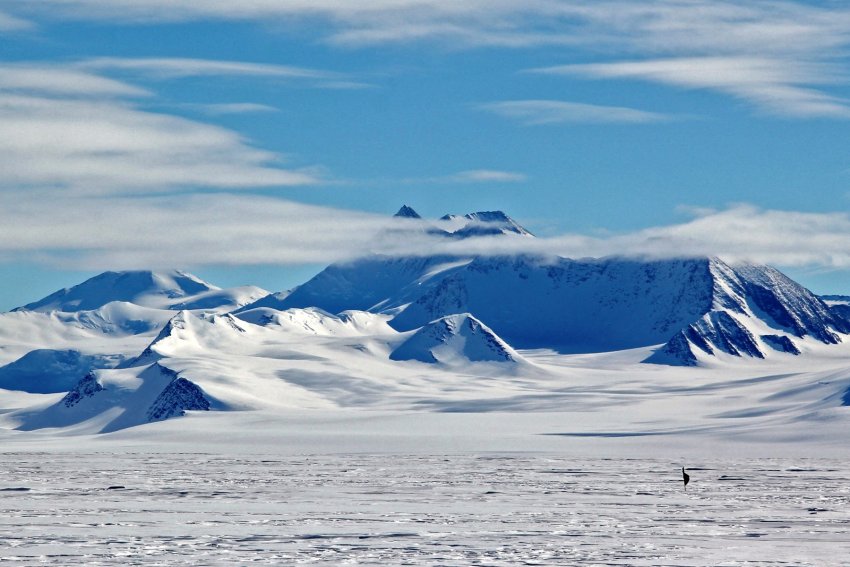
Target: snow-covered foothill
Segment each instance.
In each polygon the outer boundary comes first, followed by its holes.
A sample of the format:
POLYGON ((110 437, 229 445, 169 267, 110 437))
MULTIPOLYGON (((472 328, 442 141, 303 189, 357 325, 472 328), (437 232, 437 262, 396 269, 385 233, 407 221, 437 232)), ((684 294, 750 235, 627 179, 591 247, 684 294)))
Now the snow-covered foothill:
POLYGON ((416 331, 404 342, 391 352, 390 360, 413 360, 429 363, 460 364, 475 362, 517 363, 523 358, 483 323, 468 313, 447 316, 431 322, 416 331))
POLYGON ((9 418, 18 424, 16 428, 23 431, 40 429, 63 428, 81 433, 105 433, 183 415, 188 411, 210 410, 211 402, 199 387, 173 370, 159 363, 154 363, 147 366, 128 369, 102 370, 88 373, 63 397, 44 406, 13 412, 9 418))
POLYGON ((173 356, 198 352, 208 349, 213 350, 219 349, 239 340, 246 331, 245 324, 230 314, 219 315, 215 314, 197 315, 185 310, 179 312, 171 318, 154 339, 144 350, 139 358, 138 362, 159 357, 173 356))

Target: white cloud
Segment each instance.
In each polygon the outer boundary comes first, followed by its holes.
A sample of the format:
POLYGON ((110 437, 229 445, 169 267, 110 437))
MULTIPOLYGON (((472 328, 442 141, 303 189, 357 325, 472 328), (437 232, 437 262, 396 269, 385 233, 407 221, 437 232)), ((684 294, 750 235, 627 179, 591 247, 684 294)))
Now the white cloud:
POLYGON ((350 260, 371 253, 402 255, 459 254, 507 255, 516 254, 574 257, 621 255, 659 258, 716 255, 727 259, 762 262, 782 267, 850 268, 850 216, 846 213, 811 213, 759 209, 745 204, 717 211, 701 210, 701 215, 686 222, 602 237, 568 233, 551 238, 487 237, 457 240, 431 236, 420 229, 425 223, 379 215, 302 204, 254 195, 213 194, 142 198, 112 197, 54 198, 46 200, 35 194, 20 196, 0 194, 0 259, 10 261, 26 257, 56 266, 93 269, 216 265, 301 264, 350 260))
POLYGON ((162 79, 208 76, 245 76, 272 77, 290 79, 340 79, 340 75, 331 72, 299 67, 251 62, 182 58, 126 58, 102 57, 82 61, 77 64, 79 68, 91 70, 114 70, 131 72, 162 79))
POLYGON ((84 71, 41 64, 0 64, 0 91, 29 92, 52 96, 56 95, 97 97, 148 96, 150 92, 142 88, 84 71))
POLYGON ((220 127, 163 113, 142 110, 126 96, 149 95, 148 91, 85 71, 38 65, 0 65, 0 187, 0 191, 18 191, 28 188, 43 190, 49 188, 84 193, 118 193, 143 189, 161 191, 176 187, 200 187, 225 189, 309 184, 318 181, 315 170, 281 168, 279 155, 253 147, 237 133, 220 127))
POLYGON ((828 65, 820 63, 803 63, 779 59, 732 56, 719 57, 697 57, 588 64, 574 64, 537 69, 533 71, 544 74, 581 76, 606 79, 634 79, 658 82, 691 89, 711 89, 745 99, 773 113, 801 117, 814 117, 818 116, 850 118, 850 101, 831 96, 810 87, 810 85, 834 82, 840 73, 828 65))
POLYGON ((527 181, 528 175, 518 172, 493 169, 469 169, 450 174, 426 177, 413 177, 367 180, 357 183, 359 184, 403 185, 420 184, 476 184, 499 183, 517 183, 527 181))
POLYGON ((850 44, 850 6, 839 2, 813 3, 789 0, 754 0, 747 2, 728 0, 597 0, 467 0, 459 3, 442 0, 373 0, 369 2, 343 2, 336 0, 205 0, 43 0, 39 3, 13 2, 24 14, 42 17, 71 17, 130 22, 210 20, 252 20, 264 24, 306 25, 330 43, 352 47, 392 43, 435 42, 454 48, 492 46, 515 48, 554 45, 572 48, 566 56, 574 63, 577 56, 614 57, 625 61, 614 67, 572 65, 570 74, 648 80, 681 87, 709 89, 746 100, 761 110, 792 117, 847 117, 850 103, 830 94, 828 84, 847 80, 843 69, 850 44))
POLYGON ((786 0, 755 0, 745 3, 729 0, 598 0, 592 3, 580 0, 467 0, 459 3, 442 0, 371 0, 367 2, 342 2, 338 0, 136 0, 42 0, 36 4, 28 0, 16 1, 21 10, 47 17, 72 17, 131 22, 180 21, 209 19, 230 20, 251 20, 259 22, 291 21, 295 18, 325 22, 324 32, 332 42, 355 44, 419 41, 433 39, 482 45, 526 46, 548 44, 592 44, 660 53, 667 52, 806 52, 846 45, 850 10, 838 3, 814 5, 786 0))
POLYGON ((468 170, 459 172, 446 178, 446 181, 460 183, 510 183, 523 182, 527 180, 527 176, 521 173, 507 171, 487 169, 476 169, 474 170, 468 170))
POLYGON ((32 29, 34 26, 32 22, 16 17, 4 12, 0 12, 0 31, 5 32, 14 32, 32 29))
POLYGON ((517 100, 490 103, 482 105, 479 108, 507 118, 514 119, 526 125, 537 125, 563 123, 646 123, 666 120, 670 118, 662 114, 624 107, 605 106, 553 100, 517 100))
POLYGON ((199 111, 214 116, 220 115, 277 112, 280 110, 272 106, 255 103, 237 103, 197 104, 192 103, 178 105, 182 108, 187 108, 199 111))
POLYGON ((751 205, 741 204, 722 210, 701 210, 699 216, 683 223, 654 227, 627 233, 594 236, 573 233, 547 238, 485 238, 462 241, 430 242, 427 249, 420 243, 410 247, 397 238, 392 244, 401 253, 442 253, 510 254, 525 253, 571 257, 596 257, 616 255, 656 257, 718 256, 735 261, 753 261, 784 267, 813 267, 833 269, 850 269, 850 213, 814 213, 760 209, 751 205))
POLYGON ((194 266, 209 264, 292 264, 312 262, 327 262, 354 257, 367 251, 377 232, 390 226, 394 219, 354 212, 300 204, 284 200, 245 194, 241 195, 215 193, 203 195, 164 196, 145 198, 108 197, 56 198, 45 200, 36 195, 17 197, 0 194, 0 259, 37 258, 54 265, 99 268, 194 266))

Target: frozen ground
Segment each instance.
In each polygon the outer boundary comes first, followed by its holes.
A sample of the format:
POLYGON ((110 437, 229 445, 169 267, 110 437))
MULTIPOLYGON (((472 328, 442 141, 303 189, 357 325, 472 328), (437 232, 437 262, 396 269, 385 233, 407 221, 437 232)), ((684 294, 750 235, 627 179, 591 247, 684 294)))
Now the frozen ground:
POLYGON ((841 565, 850 553, 850 468, 845 460, 785 458, 725 458, 687 462, 693 479, 686 493, 681 484, 678 460, 650 458, 579 458, 549 453, 405 454, 278 454, 124 453, 104 452, 83 454, 71 450, 4 454, 0 498, 0 553, 3 565, 294 565, 298 564, 439 565, 841 565))

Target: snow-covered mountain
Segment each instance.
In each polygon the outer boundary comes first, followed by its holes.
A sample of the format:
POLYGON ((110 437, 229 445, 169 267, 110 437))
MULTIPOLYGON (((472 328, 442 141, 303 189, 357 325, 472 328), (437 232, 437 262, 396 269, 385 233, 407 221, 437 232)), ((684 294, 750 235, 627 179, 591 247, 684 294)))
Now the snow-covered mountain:
MULTIPOLYGON (((283 412, 293 409, 352 408, 466 410, 559 408, 570 394, 600 405, 595 389, 643 375, 640 391, 655 391, 654 380, 668 376, 675 385, 690 372, 745 373, 762 366, 772 381, 789 367, 807 369, 813 360, 818 369, 808 384, 803 377, 783 394, 778 384, 774 394, 807 401, 807 413, 837 407, 850 397, 850 361, 836 369, 846 349, 840 345, 850 333, 850 298, 834 296, 821 299, 770 266, 728 263, 716 258, 632 258, 568 259, 517 254, 512 256, 375 256, 331 265, 293 291, 270 294, 256 287, 221 289, 183 272, 109 272, 0 316, 0 426, 26 430, 56 427, 77 432, 112 431, 198 411, 232 409, 283 412)), ((393 228, 403 238, 406 226, 450 238, 532 238, 531 234, 502 212, 484 212, 448 217, 430 224, 409 207, 402 207, 393 228)), ((742 400, 737 411, 750 411, 742 400)))
POLYGON ((212 404, 202 389, 170 368, 156 362, 140 369, 95 371, 86 373, 64 397, 45 406, 18 411, 15 416, 19 423, 18 428, 22 430, 31 430, 49 428, 82 428, 87 431, 108 432, 183 415, 188 411, 205 411, 211 409, 212 404))
POLYGON ((73 287, 60 290, 42 299, 18 308, 13 311, 68 312, 94 311, 114 302, 127 303, 148 308, 173 310, 190 309, 208 310, 225 308, 231 310, 268 295, 267 291, 254 286, 245 286, 228 289, 222 289, 206 282, 191 274, 177 270, 167 271, 137 271, 105 272, 73 287))
POLYGON ((396 213, 394 217, 404 218, 419 219, 423 218, 412 208, 407 205, 403 205, 396 213))
POLYGON ((179 271, 160 272, 144 271, 125 271, 123 272, 105 272, 75 286, 58 291, 38 301, 26 305, 17 309, 43 312, 54 311, 72 312, 96 309, 114 301, 126 302, 147 307, 166 308, 175 300, 201 293, 219 289, 189 274, 179 271))
POLYGON ((648 360, 652 362, 693 365, 706 355, 724 354, 765 358, 771 350, 795 355, 800 354, 799 341, 806 338, 826 344, 836 344, 841 341, 840 334, 850 333, 850 323, 836 313, 818 297, 783 274, 768 266, 748 264, 731 267, 716 259, 712 259, 709 264, 714 288, 711 310, 679 332, 648 360))
POLYGON ((409 299, 415 298, 422 288, 441 273, 454 267, 466 260, 443 256, 400 258, 376 255, 372 257, 347 263, 334 264, 326 268, 307 282, 297 287, 282 298, 263 298, 238 310, 237 313, 260 307, 272 307, 279 309, 317 307, 331 313, 337 313, 347 310, 386 310, 400 305, 409 299))
POLYGON ((515 363, 522 359, 513 349, 485 325, 468 313, 445 316, 424 325, 389 355, 391 360, 414 360, 428 363, 465 364, 469 362, 486 362, 515 363))
POLYGON ((699 352, 711 356, 721 353, 762 358, 772 352, 798 354, 800 338, 828 344, 840 341, 840 335, 850 331, 848 321, 823 301, 773 268, 753 264, 732 266, 716 258, 642 259, 616 257, 599 259, 542 258, 520 255, 508 257, 451 258, 445 257, 392 258, 376 256, 350 263, 333 265, 293 291, 279 306, 283 308, 316 306, 332 313, 351 308, 393 314, 391 325, 399 331, 412 331, 443 317, 461 313, 470 313, 515 348, 552 348, 564 353, 602 352, 664 344, 650 362, 695 365, 699 352))
MULTIPOLYGON (((462 218, 466 220, 463 227, 453 232, 452 236, 459 238, 466 238, 474 236, 505 235, 511 235, 532 236, 534 235, 502 211, 484 211, 466 214, 462 218)), ((455 216, 448 215, 444 218, 451 219, 459 219, 455 216)))

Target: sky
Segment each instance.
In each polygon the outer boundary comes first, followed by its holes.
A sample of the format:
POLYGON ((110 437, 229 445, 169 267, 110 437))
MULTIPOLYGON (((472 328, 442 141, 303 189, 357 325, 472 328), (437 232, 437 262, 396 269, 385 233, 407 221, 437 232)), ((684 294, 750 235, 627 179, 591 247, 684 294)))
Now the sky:
POLYGON ((0 0, 0 309, 11 309, 108 269, 184 268, 222 287, 252 283, 276 292, 300 284, 327 264, 373 253, 426 254, 440 245, 426 238, 382 239, 402 203, 429 217, 502 209, 539 237, 532 243, 473 242, 474 253, 539 252, 574 257, 632 254, 659 256, 705 254, 770 263, 818 293, 850 293, 850 68, 850 6, 838 1, 600 0, 363 0, 38 0, 0 0))

